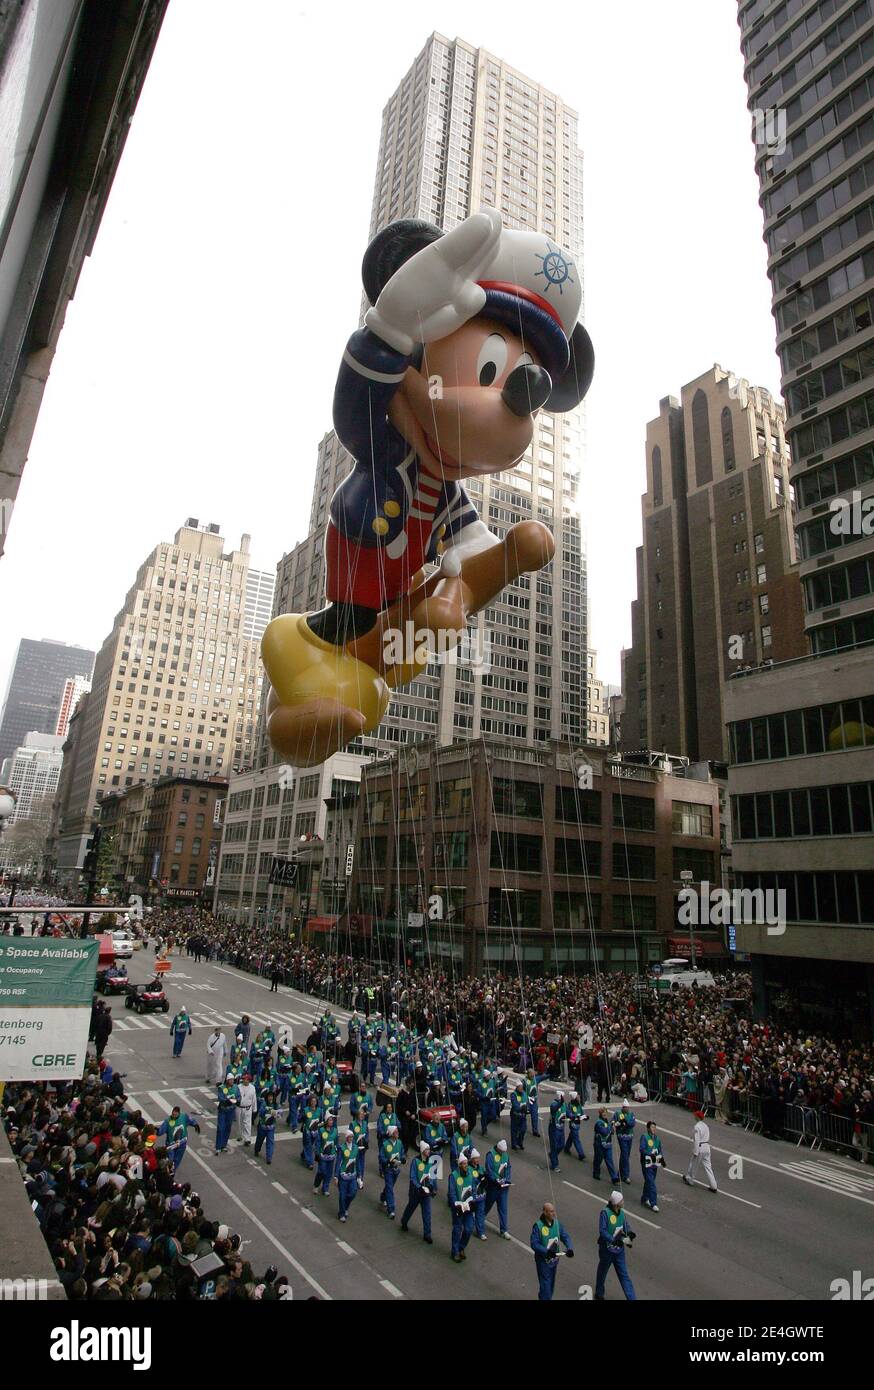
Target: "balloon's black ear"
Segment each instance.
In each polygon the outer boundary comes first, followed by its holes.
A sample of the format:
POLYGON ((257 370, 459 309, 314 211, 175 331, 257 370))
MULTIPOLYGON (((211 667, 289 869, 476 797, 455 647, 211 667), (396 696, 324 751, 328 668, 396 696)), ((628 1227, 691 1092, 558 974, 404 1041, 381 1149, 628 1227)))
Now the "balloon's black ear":
POLYGON ((402 219, 388 225, 375 236, 366 250, 362 264, 362 280, 365 293, 371 305, 375 304, 382 289, 400 267, 416 253, 443 235, 442 229, 425 221, 414 219, 402 219))
POLYGON ((594 374, 594 349, 586 329, 578 322, 573 331, 570 341, 570 356, 567 369, 555 384, 551 393, 545 404, 545 409, 559 413, 572 409, 581 402, 588 390, 594 374))

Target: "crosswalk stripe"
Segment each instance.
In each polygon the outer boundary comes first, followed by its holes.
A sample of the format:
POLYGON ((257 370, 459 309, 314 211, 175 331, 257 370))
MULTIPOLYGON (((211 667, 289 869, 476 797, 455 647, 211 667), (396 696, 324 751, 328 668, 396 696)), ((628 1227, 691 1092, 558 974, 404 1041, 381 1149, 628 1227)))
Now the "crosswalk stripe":
POLYGON ((168 1113, 172 1106, 167 1104, 161 1093, 154 1091, 149 1091, 148 1094, 158 1107, 160 1109, 166 1109, 168 1113))
POLYGON ((168 1029, 169 1025, 161 1019, 151 1015, 148 1015, 144 1021, 149 1025, 161 1029, 161 1030, 168 1029))
POLYGON ((136 1018, 130 1018, 126 1021, 130 1027, 144 1030, 148 1030, 149 1025, 142 1019, 136 1018))
POLYGON ((119 1019, 113 1020, 113 1030, 118 1029, 124 1031, 131 1030, 131 1024, 125 1020, 119 1019))

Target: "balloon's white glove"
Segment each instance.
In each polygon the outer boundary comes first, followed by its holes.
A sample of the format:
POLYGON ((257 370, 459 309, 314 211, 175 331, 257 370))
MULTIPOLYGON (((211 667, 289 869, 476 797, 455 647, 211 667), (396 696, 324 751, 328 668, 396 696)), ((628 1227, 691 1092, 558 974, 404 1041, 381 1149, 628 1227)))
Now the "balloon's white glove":
POLYGON ((399 268, 384 287, 376 303, 365 315, 365 325, 387 344, 405 355, 410 355, 416 345, 436 341, 449 335, 481 311, 486 301, 486 293, 475 282, 494 255, 502 230, 501 216, 496 209, 485 209, 470 216, 451 231, 420 250, 399 268))

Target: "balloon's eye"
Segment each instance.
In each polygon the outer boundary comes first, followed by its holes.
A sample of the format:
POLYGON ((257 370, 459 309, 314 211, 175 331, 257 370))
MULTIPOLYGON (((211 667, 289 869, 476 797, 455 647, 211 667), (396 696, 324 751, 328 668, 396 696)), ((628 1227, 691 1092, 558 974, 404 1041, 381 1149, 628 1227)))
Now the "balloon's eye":
POLYGON ((503 373, 507 360, 507 345, 503 337, 498 332, 489 335, 483 343, 480 351, 477 365, 478 383, 483 386, 490 386, 503 373))

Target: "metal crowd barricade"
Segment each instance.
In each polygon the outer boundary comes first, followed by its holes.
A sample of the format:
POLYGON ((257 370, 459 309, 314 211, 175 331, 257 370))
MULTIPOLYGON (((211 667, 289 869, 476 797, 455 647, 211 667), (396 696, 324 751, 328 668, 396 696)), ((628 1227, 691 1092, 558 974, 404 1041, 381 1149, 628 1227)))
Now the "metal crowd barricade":
POLYGON ((874 1125, 856 1120, 824 1109, 817 1116, 821 1138, 821 1145, 858 1155, 863 1163, 874 1162, 874 1125))
POLYGON ((810 1107, 787 1103, 784 1108, 783 1127, 784 1133, 796 1138, 796 1148, 808 1143, 812 1150, 821 1146, 822 1141, 820 1131, 821 1116, 810 1107))

